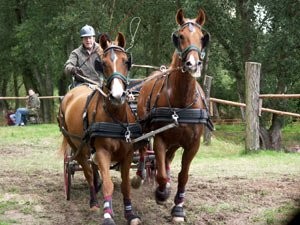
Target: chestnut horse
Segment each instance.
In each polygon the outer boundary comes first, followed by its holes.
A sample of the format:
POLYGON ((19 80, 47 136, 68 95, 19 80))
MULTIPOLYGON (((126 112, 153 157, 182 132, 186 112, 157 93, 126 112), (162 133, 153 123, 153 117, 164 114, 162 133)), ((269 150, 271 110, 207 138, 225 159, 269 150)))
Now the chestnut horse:
POLYGON ((138 99, 137 108, 138 118, 141 122, 144 133, 157 129, 174 122, 177 126, 155 135, 153 148, 155 153, 157 169, 156 180, 158 184, 155 193, 157 203, 161 203, 167 199, 170 195, 170 165, 176 151, 180 147, 184 148, 181 161, 181 169, 178 175, 178 182, 177 191, 174 201, 175 205, 171 213, 173 222, 183 222, 185 218, 185 213, 183 207, 185 194, 185 190, 188 179, 189 168, 193 159, 197 153, 200 145, 200 139, 203 131, 204 125, 212 126, 205 101, 203 91, 195 78, 200 77, 205 49, 209 40, 209 35, 204 33, 203 26, 205 22, 205 14, 203 10, 199 11, 198 16, 194 19, 185 18, 181 8, 176 15, 176 21, 179 26, 178 30, 172 34, 173 42, 176 48, 169 69, 163 72, 154 72, 154 74, 148 77, 142 86, 138 99))
POLYGON ((125 39, 123 34, 119 33, 114 43, 110 41, 107 35, 100 36, 100 44, 103 51, 100 56, 101 60, 98 64, 97 68, 104 74, 106 82, 106 86, 102 88, 96 85, 80 85, 70 90, 62 100, 58 117, 60 126, 64 137, 61 149, 64 152, 71 146, 75 160, 81 165, 90 190, 90 205, 91 209, 99 208, 97 197, 97 185, 94 180, 94 176, 99 170, 102 180, 102 192, 104 200, 103 213, 103 224, 115 224, 113 217, 112 198, 114 187, 110 174, 110 170, 112 163, 119 162, 122 181, 121 184, 121 191, 123 195, 124 211, 125 218, 129 224, 141 224, 141 220, 133 211, 131 203, 130 190, 130 181, 129 172, 131 165, 134 149, 130 139, 141 135, 141 131, 140 127, 136 122, 136 117, 130 108, 126 97, 127 75, 131 65, 131 56, 124 50, 125 44, 125 39), (90 161, 97 166, 93 173, 90 161))

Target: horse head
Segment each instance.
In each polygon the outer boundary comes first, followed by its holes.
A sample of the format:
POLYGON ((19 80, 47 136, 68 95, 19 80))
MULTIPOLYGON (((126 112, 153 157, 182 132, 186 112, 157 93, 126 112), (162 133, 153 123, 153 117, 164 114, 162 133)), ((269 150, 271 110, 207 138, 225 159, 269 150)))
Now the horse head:
POLYGON ((177 11, 176 17, 176 21, 180 28, 172 34, 172 39, 175 46, 180 59, 181 59, 182 63, 183 72, 187 72, 194 77, 200 77, 201 75, 202 63, 204 59, 205 53, 205 48, 209 41, 209 34, 205 34, 202 27, 205 22, 205 15, 204 11, 200 9, 197 17, 193 19, 185 18, 182 9, 177 11))
POLYGON ((126 99, 126 88, 128 81, 127 76, 131 66, 131 56, 124 48, 126 43, 124 35, 122 33, 118 33, 117 37, 116 37, 115 41, 111 41, 108 35, 106 34, 101 35, 99 39, 100 45, 103 50, 101 57, 101 61, 100 65, 98 69, 104 74, 106 81, 106 86, 109 91, 109 98, 112 103, 116 105, 123 104, 126 99))

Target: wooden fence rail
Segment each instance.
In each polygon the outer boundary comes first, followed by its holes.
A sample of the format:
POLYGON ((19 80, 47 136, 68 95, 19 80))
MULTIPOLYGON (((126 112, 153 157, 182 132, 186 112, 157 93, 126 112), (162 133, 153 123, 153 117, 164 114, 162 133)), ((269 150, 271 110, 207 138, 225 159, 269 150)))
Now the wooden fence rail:
POLYGON ((260 93, 259 98, 300 98, 300 94, 261 94, 260 93))
MULTIPOLYGON (((27 97, 0 97, 0 100, 24 100, 28 99, 28 95, 27 97)), ((63 96, 39 96, 40 99, 53 99, 60 98, 63 96)))
MULTIPOLYGON (((221 103, 221 104, 225 104, 233 106, 242 107, 246 107, 246 105, 245 103, 241 103, 232 101, 225 100, 214 98, 209 98, 210 100, 210 102, 221 103)), ((294 113, 283 111, 276 110, 262 107, 262 108, 259 109, 264 112, 268 112, 277 114, 282 115, 291 116, 300 118, 300 114, 294 113)), ((213 114, 212 111, 211 114, 213 114)), ((212 108, 211 106, 210 108, 212 108)))

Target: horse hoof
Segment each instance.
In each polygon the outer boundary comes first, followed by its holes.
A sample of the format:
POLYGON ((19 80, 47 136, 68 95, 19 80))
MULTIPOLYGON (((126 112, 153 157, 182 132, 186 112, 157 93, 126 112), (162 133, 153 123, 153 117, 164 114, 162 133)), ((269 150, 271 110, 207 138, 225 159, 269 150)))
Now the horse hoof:
POLYGON ((143 181, 140 176, 136 176, 132 178, 131 181, 131 186, 135 189, 141 188, 139 187, 142 185, 143 181))
POLYGON ((100 207, 96 205, 91 207, 90 206, 90 211, 94 212, 98 212, 100 208, 100 207))
POLYGON ((181 223, 185 222, 185 219, 182 217, 173 217, 172 219, 172 223, 181 223))
POLYGON ((186 221, 185 220, 185 214, 184 210, 182 206, 174 206, 172 209, 171 213, 172 217, 172 222, 178 223, 186 221))
POLYGON ((91 209, 99 209, 100 207, 98 201, 97 200, 95 201, 90 201, 90 210, 94 211, 91 209))
POLYGON ((156 189, 155 194, 156 203, 159 204, 163 204, 163 202, 164 202, 169 198, 171 191, 171 189, 167 187, 162 191, 160 191, 159 188, 156 189))
POLYGON ((116 225, 113 219, 111 218, 105 218, 103 221, 102 225, 116 225))
POLYGON ((142 222, 139 216, 133 215, 127 219, 128 223, 128 225, 138 225, 142 224, 142 222))

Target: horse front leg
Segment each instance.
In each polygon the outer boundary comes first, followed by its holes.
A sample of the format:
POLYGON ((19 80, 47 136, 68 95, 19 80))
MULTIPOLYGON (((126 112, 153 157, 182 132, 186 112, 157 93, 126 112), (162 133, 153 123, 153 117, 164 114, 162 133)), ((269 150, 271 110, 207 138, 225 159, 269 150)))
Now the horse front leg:
POLYGON ((104 200, 103 209, 103 220, 102 224, 105 225, 115 225, 115 223, 113 219, 114 213, 113 214, 112 198, 114 187, 113 183, 111 179, 110 172, 111 156, 109 152, 109 151, 100 148, 96 148, 96 152, 94 156, 94 160, 96 165, 97 165, 101 175, 102 181, 102 192, 104 200))
POLYGON ((172 221, 175 222, 184 222, 186 216, 183 208, 185 196, 185 188, 188 181, 188 175, 191 163, 197 152, 199 147, 200 141, 197 144, 197 142, 192 146, 188 148, 184 148, 184 151, 182 157, 181 165, 181 169, 178 175, 178 182, 177 191, 174 200, 174 204, 175 204, 171 211, 172 221))
POLYGON ((93 169, 88 160, 86 157, 81 157, 77 159, 77 161, 81 166, 85 177, 87 181, 89 187, 90 197, 90 203, 89 201, 90 209, 93 211, 97 211, 99 208, 99 203, 97 197, 98 187, 95 186, 94 172, 98 172, 97 171, 93 171, 93 169))
POLYGON ((157 204, 161 204, 166 201, 169 197, 171 193, 171 188, 166 168, 166 148, 164 143, 162 139, 158 136, 156 136, 154 140, 154 149, 156 161, 157 171, 156 180, 158 184, 158 186, 156 189, 155 193, 155 197, 157 204))
POLYGON ((131 198, 130 179, 130 173, 129 175, 131 164, 132 154, 128 154, 127 158, 126 156, 125 158, 121 165, 121 180, 122 178, 121 187, 121 191, 123 195, 124 211, 124 216, 127 221, 127 224, 132 225, 136 225, 141 224, 141 220, 139 216, 138 216, 134 213, 133 208, 131 202, 131 198))

